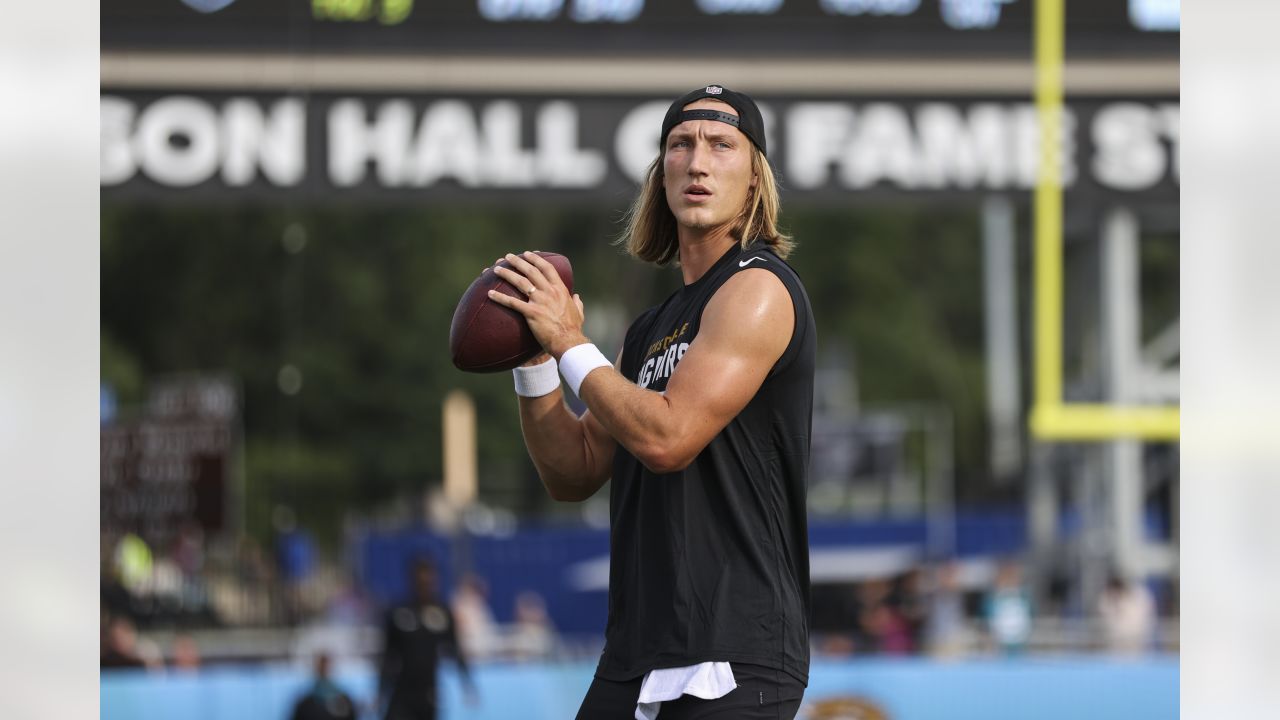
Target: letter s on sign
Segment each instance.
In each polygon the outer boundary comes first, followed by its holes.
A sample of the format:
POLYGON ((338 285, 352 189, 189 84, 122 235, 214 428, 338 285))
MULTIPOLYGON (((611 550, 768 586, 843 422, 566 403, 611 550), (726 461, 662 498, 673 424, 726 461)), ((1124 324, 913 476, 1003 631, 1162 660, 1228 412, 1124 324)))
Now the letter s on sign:
POLYGON ((1160 137, 1160 125, 1156 109, 1136 103, 1116 103, 1102 107, 1093 120, 1092 134, 1096 149, 1092 165, 1095 177, 1101 184, 1116 189, 1133 191, 1147 189, 1159 183, 1168 169, 1168 152, 1160 137))

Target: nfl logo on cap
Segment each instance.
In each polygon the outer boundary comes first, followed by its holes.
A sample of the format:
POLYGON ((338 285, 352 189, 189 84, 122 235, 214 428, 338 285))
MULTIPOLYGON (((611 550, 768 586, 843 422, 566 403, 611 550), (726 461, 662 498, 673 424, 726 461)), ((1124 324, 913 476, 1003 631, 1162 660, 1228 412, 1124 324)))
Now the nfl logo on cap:
POLYGON ((706 87, 706 91, 708 94, 717 95, 723 93, 723 88, 719 86, 715 85, 711 85, 706 87))

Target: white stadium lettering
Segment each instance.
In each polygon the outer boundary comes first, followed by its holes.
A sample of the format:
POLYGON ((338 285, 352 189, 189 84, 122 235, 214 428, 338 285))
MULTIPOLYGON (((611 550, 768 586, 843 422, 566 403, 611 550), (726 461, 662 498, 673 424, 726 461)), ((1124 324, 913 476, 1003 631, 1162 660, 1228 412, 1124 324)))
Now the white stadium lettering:
POLYGON ((607 177, 608 164, 601 150, 579 147, 577 107, 562 100, 541 105, 534 117, 534 148, 523 146, 524 118, 520 106, 513 101, 494 101, 477 109, 462 100, 443 100, 425 107, 415 133, 413 108, 405 101, 390 101, 379 106, 371 123, 363 105, 355 100, 337 101, 329 112, 330 178, 337 187, 351 187, 365 181, 368 164, 373 163, 378 184, 389 187, 427 187, 450 179, 467 188, 532 188, 536 187, 587 188, 599 186, 607 177))
POLYGON ((915 168, 917 160, 912 129, 906 113, 901 106, 884 103, 872 103, 865 107, 855 125, 856 131, 844 149, 845 154, 841 177, 847 187, 858 189, 869 187, 881 182, 888 182, 903 188, 915 188, 915 168))
POLYGON ((591 188, 603 182, 608 172, 608 165, 603 153, 598 150, 579 147, 578 108, 570 102, 557 101, 545 104, 538 111, 536 133, 539 176, 543 183, 551 187, 574 188, 591 188))
POLYGON ((217 112, 210 103, 193 97, 173 96, 158 101, 150 106, 140 115, 134 140, 138 158, 143 172, 160 183, 177 187, 197 185, 212 177, 217 172, 219 156, 219 125, 217 112))
MULTIPOLYGON (((482 185, 481 139, 475 116, 470 105, 461 101, 443 101, 432 104, 424 111, 411 157, 410 176, 412 184, 417 187, 430 186, 445 178, 452 178, 465 187, 476 187, 482 185)), ((496 131, 502 131, 500 119, 496 131)))
POLYGON ((832 165, 841 162, 841 145, 848 136, 854 120, 854 112, 851 106, 841 103, 799 103, 791 107, 787 117, 787 177, 794 186, 800 188, 817 188, 828 182, 832 165))
POLYGON ((375 162, 377 176, 382 185, 397 186, 403 182, 405 161, 407 157, 413 120, 413 110, 409 102, 403 100, 386 102, 379 106, 372 124, 366 120, 365 104, 356 99, 345 99, 335 103, 330 110, 328 119, 329 157, 328 167, 330 179, 338 187, 356 186, 364 180, 369 162, 375 162))
POLYGON ((306 115, 303 101, 296 98, 287 98, 275 102, 266 110, 257 102, 246 99, 232 99, 224 106, 222 125, 222 179, 229 185, 235 187, 251 184, 259 169, 268 181, 277 186, 292 186, 302 181, 306 171, 306 154, 305 133, 306 115))
POLYGON ((184 96, 162 98, 140 109, 135 102, 104 94, 100 107, 101 122, 100 181, 103 186, 120 185, 140 173, 159 184, 171 187, 188 187, 204 183, 219 174, 226 186, 239 187, 251 184, 260 174, 271 185, 286 187, 300 184, 306 176, 306 112, 302 99, 284 97, 264 108, 258 101, 246 98, 231 98, 220 108, 206 100, 184 96))
POLYGON ((857 16, 865 15, 878 16, 903 16, 913 14, 919 7, 922 0, 820 0, 820 6, 828 13, 834 15, 857 16))
POLYGON ((105 186, 114 186, 128 181, 136 172, 137 166, 130 138, 136 108, 133 102, 115 96, 103 96, 100 101, 100 183, 105 186))
POLYGON ((1008 187, 1012 180, 1010 157, 1013 152, 1009 138, 1010 117, 1005 108, 993 103, 977 104, 964 111, 956 105, 941 103, 926 103, 917 110, 916 121, 920 144, 918 183, 923 188, 940 189, 953 186, 967 189, 981 187, 996 189, 1008 187))
POLYGON ((524 149, 521 142, 522 126, 521 110, 515 102, 509 101, 492 102, 483 108, 481 119, 481 134, 483 149, 481 154, 482 180, 493 187, 531 187, 536 185, 536 157, 534 152, 524 149))
POLYGON ((548 21, 557 17, 562 9, 564 0, 478 0, 478 8, 482 17, 488 20, 497 22, 516 21, 548 21))
MULTIPOLYGON (((565 189, 591 191, 640 180, 657 155, 657 137, 667 102, 655 101, 638 105, 608 121, 613 128, 611 154, 581 137, 584 107, 599 114, 581 101, 553 100, 534 106, 515 100, 440 100, 423 105, 404 97, 379 101, 337 97, 327 108, 317 149, 308 143, 308 107, 306 99, 284 96, 274 100, 234 97, 218 102, 187 96, 168 96, 149 102, 105 94, 100 101, 100 181, 102 188, 130 185, 141 176, 163 187, 185 188, 215 181, 230 189, 254 186, 297 187, 309 181, 309 158, 319 157, 329 185, 340 190, 370 184, 389 189, 429 188, 444 182, 471 189, 565 189)), ((859 102, 797 102, 786 107, 778 126, 768 105, 761 105, 767 135, 782 130, 769 144, 787 186, 797 191, 858 191, 876 188, 911 191, 1025 190, 1035 187, 1040 156, 1039 121, 1031 103, 859 102)), ((1125 192, 1144 191, 1178 183, 1179 104, 1116 101, 1087 110, 1086 157, 1078 157, 1076 112, 1065 109, 1060 126, 1059 176, 1064 188, 1075 186, 1080 161, 1085 163, 1092 187, 1125 192)))
POLYGON ((584 23, 607 22, 624 23, 635 19, 644 7, 644 0, 573 0, 569 16, 576 22, 584 23))
POLYGON ((730 14, 771 14, 777 11, 783 4, 783 0, 697 0, 696 4, 701 11, 709 15, 730 14))
POLYGON ((1106 107, 1094 117, 1092 135, 1097 150, 1093 160, 1093 174, 1102 184, 1120 190, 1134 191, 1149 188, 1164 178, 1168 169, 1170 153, 1166 149, 1162 140, 1166 125, 1166 119, 1158 108, 1132 103, 1118 103, 1106 107))
POLYGON ((661 123, 668 105, 669 101, 655 101, 638 106, 627 113, 619 123, 615 135, 615 154, 621 170, 631 182, 639 182, 643 180, 645 172, 657 156, 661 123))

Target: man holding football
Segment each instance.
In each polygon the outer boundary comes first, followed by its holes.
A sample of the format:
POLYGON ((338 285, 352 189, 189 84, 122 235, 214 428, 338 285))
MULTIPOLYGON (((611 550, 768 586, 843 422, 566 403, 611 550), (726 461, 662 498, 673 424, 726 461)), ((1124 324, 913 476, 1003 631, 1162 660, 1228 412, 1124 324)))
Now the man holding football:
POLYGON ((629 214, 625 245, 633 257, 662 266, 676 260, 684 282, 665 302, 641 314, 629 328, 619 358, 611 364, 583 334, 583 302, 569 293, 551 263, 532 253, 505 256, 510 267, 493 270, 525 294, 521 299, 490 291, 491 300, 522 313, 545 352, 514 371, 525 443, 550 496, 561 501, 584 501, 612 478, 609 610, 605 648, 578 718, 794 718, 809 676, 809 583, 806 499, 812 409, 816 331, 807 295, 797 274, 784 262, 793 244, 778 228, 779 196, 767 155, 762 116, 752 99, 718 85, 709 85, 675 100, 664 118, 659 153, 629 214), (577 418, 564 403, 558 371, 589 410, 577 418))

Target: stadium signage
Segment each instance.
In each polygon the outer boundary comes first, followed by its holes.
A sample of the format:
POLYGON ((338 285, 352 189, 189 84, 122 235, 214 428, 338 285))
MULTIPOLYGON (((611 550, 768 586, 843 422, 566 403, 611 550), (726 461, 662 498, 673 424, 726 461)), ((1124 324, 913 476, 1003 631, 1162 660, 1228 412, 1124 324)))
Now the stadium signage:
POLYGON ((162 378, 152 385, 146 405, 134 412, 102 422, 100 437, 100 525, 108 533, 138 532, 151 541, 166 541, 187 524, 196 521, 205 532, 218 532, 235 527, 239 523, 229 479, 239 444, 238 393, 232 380, 221 376, 182 375, 162 378))
MULTIPOLYGON (((224 97, 103 95, 101 102, 101 184, 108 193, 291 192, 410 194, 417 199, 446 199, 479 192, 538 192, 565 195, 623 191, 639 181, 656 154, 657 133, 667 101, 640 101, 496 98, 224 97)), ((1039 137, 1034 106, 1022 101, 825 100, 763 102, 772 159, 787 193, 842 198, 860 192, 953 192, 1030 190, 1036 181, 1039 137)), ((1124 101, 1082 103, 1069 108, 1062 124, 1060 176, 1066 188, 1110 192, 1177 192, 1179 109, 1177 101, 1124 101)))
MULTIPOLYGON (((407 51, 511 52, 571 48, 576 52, 610 56, 620 50, 718 54, 751 48, 752 55, 819 51, 848 55, 908 54, 917 56, 994 55, 1025 57, 1029 50, 1034 3, 1029 0, 630 0, 274 0, 270 2, 234 2, 227 0, 114 0, 101 6, 101 37, 103 49, 209 49, 239 51, 407 51)), ((1178 0, 1073 0, 1064 7, 1073 50, 1114 54, 1178 54, 1178 0)))

